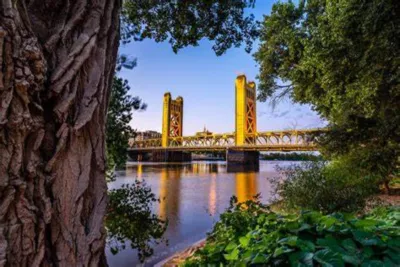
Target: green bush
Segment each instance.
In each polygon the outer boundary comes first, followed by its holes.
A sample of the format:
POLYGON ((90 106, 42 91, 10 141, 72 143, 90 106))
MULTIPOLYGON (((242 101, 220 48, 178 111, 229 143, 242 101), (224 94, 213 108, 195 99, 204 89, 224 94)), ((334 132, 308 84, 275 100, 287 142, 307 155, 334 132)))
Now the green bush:
POLYGON ((347 214, 336 213, 328 215, 324 215, 318 212, 305 212, 289 215, 282 215, 272 212, 258 201, 250 201, 238 204, 233 201, 229 209, 221 215, 220 221, 215 225, 212 232, 208 234, 206 244, 184 263, 185 266, 333 266, 399 266, 400 262, 400 208, 382 209, 360 218, 347 214))
POLYGON ((318 161, 304 163, 300 165, 294 165, 284 168, 278 168, 281 176, 270 179, 274 185, 274 190, 277 197, 282 199, 287 208, 316 210, 328 213, 337 211, 350 212, 361 210, 365 205, 366 200, 379 189, 376 176, 367 174, 342 162, 335 162, 329 163, 318 161))

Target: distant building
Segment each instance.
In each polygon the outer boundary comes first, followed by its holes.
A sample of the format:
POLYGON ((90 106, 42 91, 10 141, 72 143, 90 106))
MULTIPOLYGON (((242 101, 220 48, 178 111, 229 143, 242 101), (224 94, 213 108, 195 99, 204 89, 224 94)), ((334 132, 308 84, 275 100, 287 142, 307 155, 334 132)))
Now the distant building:
POLYGON ((204 128, 202 132, 196 132, 196 136, 209 136, 213 134, 213 133, 207 130, 205 126, 204 127, 204 128))
POLYGON ((156 131, 149 130, 147 131, 141 132, 137 132, 136 135, 137 136, 133 139, 136 141, 141 141, 149 139, 158 139, 162 137, 162 134, 156 131))

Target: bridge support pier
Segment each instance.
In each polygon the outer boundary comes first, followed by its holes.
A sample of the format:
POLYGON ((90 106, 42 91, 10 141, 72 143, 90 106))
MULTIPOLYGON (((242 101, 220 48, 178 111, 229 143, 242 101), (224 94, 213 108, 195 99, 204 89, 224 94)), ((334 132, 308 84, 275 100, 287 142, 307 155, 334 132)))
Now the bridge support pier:
POLYGON ((257 151, 245 151, 231 150, 227 150, 226 152, 227 168, 228 172, 249 171, 259 171, 259 154, 261 154, 257 151))
POLYGON ((152 152, 152 156, 151 161, 154 162, 190 162, 191 160, 191 153, 180 151, 157 150, 156 150, 152 152))
POLYGON ((128 153, 130 160, 135 161, 159 162, 189 162, 192 160, 191 153, 180 151, 168 151, 167 149, 163 149, 161 150, 155 150, 146 152, 142 152, 128 151, 128 153))
POLYGON ((140 152, 129 150, 128 151, 128 160, 133 161, 149 161, 151 158, 151 153, 147 152, 140 152))

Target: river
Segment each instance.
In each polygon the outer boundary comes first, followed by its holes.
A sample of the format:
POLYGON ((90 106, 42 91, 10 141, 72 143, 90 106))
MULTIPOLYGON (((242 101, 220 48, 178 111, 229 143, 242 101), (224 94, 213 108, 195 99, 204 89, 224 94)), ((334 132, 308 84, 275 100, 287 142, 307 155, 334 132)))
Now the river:
MULTIPOLYGON (((152 266, 156 263, 163 260, 176 252, 205 237, 207 232, 211 230, 213 225, 218 219, 219 215, 229 206, 229 201, 232 195, 236 195, 239 201, 245 201, 260 193, 262 201, 267 204, 271 197, 271 186, 267 178, 277 176, 276 165, 283 166, 293 164, 293 162, 284 161, 260 161, 260 168, 258 172, 251 171, 247 172, 228 172, 225 161, 194 161, 190 163, 174 164, 150 163, 130 163, 125 171, 119 171, 115 182, 108 185, 110 189, 119 187, 125 183, 131 183, 136 179, 145 180, 152 190, 162 201, 153 207, 154 212, 163 219, 168 218, 169 224, 164 237, 168 239, 169 245, 161 244, 157 245, 153 256, 146 260, 145 266, 152 266)), ((107 248, 106 254, 109 265, 121 267, 130 266, 136 266, 140 263, 134 250, 128 248, 113 256, 107 248)))

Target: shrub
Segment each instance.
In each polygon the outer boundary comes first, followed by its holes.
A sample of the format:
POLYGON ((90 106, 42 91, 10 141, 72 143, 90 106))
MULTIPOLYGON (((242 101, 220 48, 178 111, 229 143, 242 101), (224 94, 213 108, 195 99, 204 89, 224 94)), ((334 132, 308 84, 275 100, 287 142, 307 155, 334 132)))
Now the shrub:
POLYGON ((249 202, 236 204, 232 202, 229 209, 221 215, 220 221, 215 225, 212 232, 208 234, 206 244, 184 263, 184 266, 245 266, 249 265, 268 266, 338 266, 351 265, 374 266, 398 266, 400 262, 400 208, 381 209, 369 215, 358 218, 352 215, 337 213, 325 215, 319 212, 302 212, 298 214, 282 215, 272 212, 268 208, 257 201, 249 202))
POLYGON ((366 174, 356 168, 347 165, 342 162, 337 162, 329 163, 318 161, 304 163, 300 165, 294 165, 284 168, 277 168, 282 176, 271 179, 274 186, 275 195, 282 199, 287 208, 318 210, 327 213, 338 211, 351 212, 361 210, 365 205, 365 200, 378 190, 377 178, 373 175, 366 174))

